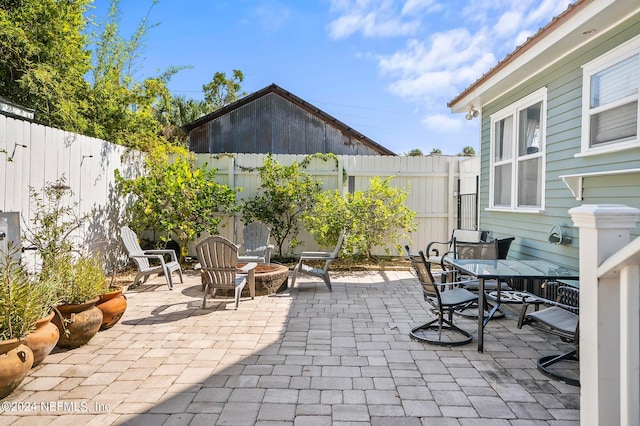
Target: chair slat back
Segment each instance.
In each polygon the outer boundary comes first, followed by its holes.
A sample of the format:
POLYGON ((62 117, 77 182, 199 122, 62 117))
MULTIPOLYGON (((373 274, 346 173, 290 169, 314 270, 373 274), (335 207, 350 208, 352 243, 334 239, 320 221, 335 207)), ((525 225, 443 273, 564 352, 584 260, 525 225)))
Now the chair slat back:
POLYGON ((473 242, 459 241, 455 238, 454 243, 454 256, 459 259, 476 259, 493 260, 498 259, 498 244, 496 240, 489 242, 473 242))
MULTIPOLYGON (((144 253, 141 247, 136 233, 127 226, 123 226, 121 229, 121 237, 126 249, 130 256, 139 255, 145 254, 144 253)), ((136 263, 141 271, 146 270, 150 268, 150 264, 147 258, 139 257, 131 257, 136 263)))
POLYGON ((252 222, 243 229, 243 245, 248 254, 259 248, 264 248, 269 244, 270 232, 270 228, 260 222, 252 222))
POLYGON ((238 250, 236 245, 226 238, 219 236, 210 236, 196 244, 196 251, 198 259, 202 267, 201 271, 203 282, 211 284, 214 288, 227 289, 231 289, 235 288, 237 268, 237 256, 238 250))
POLYGON ((452 235, 452 239, 467 242, 478 242, 482 241, 483 232, 476 230, 458 229, 454 229, 452 235))

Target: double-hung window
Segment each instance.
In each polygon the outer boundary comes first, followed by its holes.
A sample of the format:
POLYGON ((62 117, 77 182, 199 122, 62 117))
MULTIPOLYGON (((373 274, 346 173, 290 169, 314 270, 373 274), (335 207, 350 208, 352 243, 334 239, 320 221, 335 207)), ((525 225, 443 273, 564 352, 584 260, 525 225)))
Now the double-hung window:
POLYGON ((490 208, 517 211, 539 211, 544 208, 544 167, 546 108, 547 88, 543 88, 491 116, 491 196, 490 208))
POLYGON ((640 37, 637 37, 583 66, 583 92, 582 135, 581 154, 586 155, 640 147, 640 140, 638 136, 640 132, 640 115, 638 105, 640 86, 640 37))

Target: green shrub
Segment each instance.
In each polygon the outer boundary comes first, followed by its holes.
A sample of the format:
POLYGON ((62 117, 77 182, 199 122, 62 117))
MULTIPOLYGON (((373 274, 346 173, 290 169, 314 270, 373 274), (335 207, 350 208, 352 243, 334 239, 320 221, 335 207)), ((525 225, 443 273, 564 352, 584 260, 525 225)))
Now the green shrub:
MULTIPOLYGON (((391 177, 384 179, 376 177, 371 180, 369 189, 365 191, 357 191, 342 197, 338 191, 329 191, 321 193, 317 198, 315 205, 304 217, 305 227, 320 245, 327 246, 334 244, 343 228, 347 229, 347 235, 343 247, 343 252, 350 255, 359 254, 369 259, 373 258, 372 252, 375 247, 385 246, 395 244, 398 254, 401 252, 399 238, 408 238, 411 231, 415 230, 414 218, 416 213, 405 205, 409 190, 390 186, 391 177)), ((388 246, 385 251, 390 254, 388 246)))
POLYGON ((217 170, 209 168, 206 164, 196 167, 195 158, 192 154, 183 151, 171 158, 159 149, 145 160, 145 174, 133 179, 125 179, 116 169, 116 180, 121 194, 134 196, 135 200, 128 210, 130 218, 130 226, 137 231, 154 230, 158 232, 161 240, 166 243, 173 238, 177 238, 182 251, 181 258, 187 254, 187 244, 193 241, 202 233, 217 234, 219 226, 225 216, 235 211, 235 191, 226 185, 219 184, 215 181, 217 170))
POLYGON ((41 279, 30 275, 20 263, 19 258, 10 249, 8 253, 0 252, 0 340, 5 340, 23 337, 35 328, 36 321, 48 314, 53 306, 57 304, 56 291, 56 283, 50 279, 41 279))
POLYGON ((257 194, 243 203, 241 207, 242 218, 245 224, 257 220, 267 225, 271 230, 271 235, 274 239, 278 248, 279 257, 283 256, 285 243, 288 238, 291 250, 298 244, 297 238, 301 218, 313 205, 321 189, 321 184, 310 175, 301 170, 301 165, 295 162, 289 166, 282 166, 269 155, 263 164, 258 170, 260 175, 261 183, 257 194))

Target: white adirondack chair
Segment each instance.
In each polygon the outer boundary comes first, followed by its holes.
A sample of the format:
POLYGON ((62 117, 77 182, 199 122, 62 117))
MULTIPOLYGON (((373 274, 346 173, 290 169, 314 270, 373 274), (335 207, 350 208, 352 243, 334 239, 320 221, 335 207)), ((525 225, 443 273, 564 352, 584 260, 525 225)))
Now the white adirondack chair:
POLYGON ((270 229, 266 225, 260 222, 252 222, 243 229, 243 242, 240 247, 244 252, 243 254, 238 256, 238 262, 249 262, 270 263, 270 258, 271 250, 274 249, 274 245, 269 245, 270 229))
POLYGON ((121 237, 130 258, 134 260, 138 267, 138 271, 131 287, 135 287, 140 279, 143 278, 142 284, 146 282, 150 275, 164 273, 167 283, 168 289, 173 290, 172 272, 179 272, 180 282, 183 283, 182 270, 174 250, 167 249, 161 250, 142 250, 138 240, 137 234, 126 226, 121 227, 121 237), (165 262, 164 255, 168 253, 171 257, 170 262, 165 262), (151 265, 150 259, 158 262, 158 265, 151 265))
POLYGON ((298 264, 294 267, 292 277, 291 287, 294 286, 298 274, 305 274, 321 278, 329 290, 332 291, 331 282, 328 270, 332 262, 337 258, 343 243, 345 236, 345 231, 343 231, 340 236, 336 245, 336 246, 332 252, 312 252, 310 251, 302 252, 298 264), (311 261, 324 261, 324 266, 320 268, 313 267, 307 263, 311 261))

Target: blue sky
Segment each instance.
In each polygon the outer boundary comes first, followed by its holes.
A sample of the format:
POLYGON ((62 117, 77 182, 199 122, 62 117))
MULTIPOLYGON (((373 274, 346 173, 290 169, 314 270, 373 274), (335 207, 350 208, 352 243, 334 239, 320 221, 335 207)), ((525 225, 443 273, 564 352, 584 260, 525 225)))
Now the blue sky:
MULTIPOLYGON (((234 69, 240 69, 245 75, 243 90, 252 93, 274 83, 328 113, 399 155, 418 147, 426 154, 437 147, 445 154, 457 154, 467 145, 478 151, 479 120, 466 121, 463 114, 452 114, 445 105, 569 5, 571 0, 167 0, 160 0, 152 7, 152 0, 121 0, 121 33, 127 39, 143 17, 158 25, 149 30, 142 53, 138 74, 140 78, 156 75, 171 66, 192 66, 173 77, 169 87, 173 94, 202 99, 202 85, 210 81, 216 71, 231 74, 234 69)), ((95 0, 92 12, 98 17, 106 15, 109 0, 95 0)))

